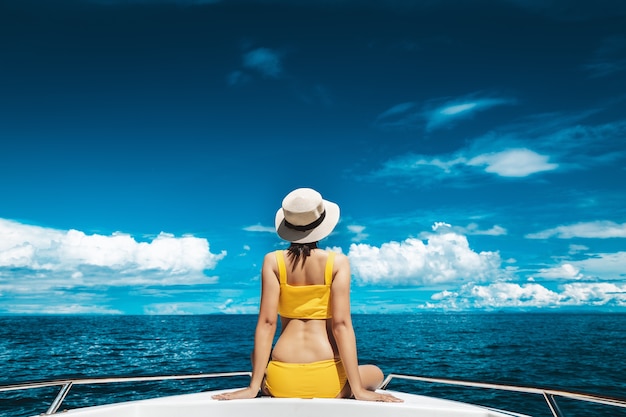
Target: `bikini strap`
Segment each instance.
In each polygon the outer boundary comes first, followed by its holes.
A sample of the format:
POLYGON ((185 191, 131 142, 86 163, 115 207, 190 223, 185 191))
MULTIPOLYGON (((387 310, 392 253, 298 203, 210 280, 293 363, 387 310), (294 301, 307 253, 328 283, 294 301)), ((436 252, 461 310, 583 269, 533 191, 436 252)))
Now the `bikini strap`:
POLYGON ((333 273, 334 260, 336 253, 331 251, 330 251, 328 255, 328 257, 325 269, 325 285, 331 285, 332 281, 333 273))
POLYGON ((275 253, 278 266, 279 274, 279 280, 280 284, 286 284, 286 268, 284 256, 284 251, 282 250, 277 250, 275 253))

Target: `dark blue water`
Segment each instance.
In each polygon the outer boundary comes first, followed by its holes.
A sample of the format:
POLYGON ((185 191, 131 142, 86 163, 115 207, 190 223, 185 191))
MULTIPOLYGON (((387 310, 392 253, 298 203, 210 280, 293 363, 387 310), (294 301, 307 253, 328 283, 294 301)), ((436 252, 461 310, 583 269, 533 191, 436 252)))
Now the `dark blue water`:
MULTIPOLYGON (((354 320, 361 363, 376 363, 386 372, 572 390, 626 398, 626 314, 530 313, 427 314, 409 315, 355 315, 354 320)), ((248 315, 215 316, 148 316, 0 317, 0 385, 14 384, 27 381, 89 377, 189 374, 248 370, 256 317, 248 315)), ((245 385, 248 381, 245 377, 240 379, 178 382, 126 383, 122 385, 74 387, 62 407, 69 408, 176 393, 245 385)), ((539 416, 551 415, 540 397, 480 390, 467 391, 436 385, 394 380, 388 388, 441 396, 504 408, 526 407, 526 412, 539 416)), ((25 392, 15 391, 0 393, 0 416, 22 417, 44 413, 57 392, 56 387, 25 392)), ((626 416, 626 409, 581 406, 576 402, 564 401, 559 403, 566 416, 626 416)))

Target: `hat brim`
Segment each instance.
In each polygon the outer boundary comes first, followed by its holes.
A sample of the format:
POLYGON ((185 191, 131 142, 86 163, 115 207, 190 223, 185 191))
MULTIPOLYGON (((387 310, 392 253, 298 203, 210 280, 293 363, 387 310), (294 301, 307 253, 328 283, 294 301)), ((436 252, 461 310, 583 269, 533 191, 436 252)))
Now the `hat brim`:
POLYGON ((300 231, 289 228, 285 224, 284 214, 282 208, 277 211, 275 219, 275 225, 277 233, 284 240, 294 243, 309 243, 316 242, 328 236, 333 231, 339 220, 340 210, 338 205, 332 202, 323 199, 324 208, 326 213, 324 219, 321 224, 313 229, 305 231, 300 231))

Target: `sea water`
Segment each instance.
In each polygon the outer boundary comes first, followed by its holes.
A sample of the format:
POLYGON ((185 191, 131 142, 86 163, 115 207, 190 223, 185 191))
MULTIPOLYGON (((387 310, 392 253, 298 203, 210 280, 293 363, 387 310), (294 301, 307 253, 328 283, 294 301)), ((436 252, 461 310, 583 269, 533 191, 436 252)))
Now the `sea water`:
MULTIPOLYGON (((357 315, 353 317, 360 363, 376 363, 386 373, 406 374, 579 391, 624 398, 626 394, 626 313, 522 313, 494 312, 490 313, 430 313, 403 315, 357 315)), ((256 317, 252 315, 199 315, 195 316, 76 316, 0 317, 0 385, 56 379, 120 376, 178 375, 250 370, 250 361, 256 317)), ((73 408, 110 402, 246 385, 248 377, 229 379, 132 383, 74 387, 61 408, 73 408)), ((490 390, 465 390, 446 386, 393 380, 389 388, 510 409, 522 404, 526 412, 539 416, 551 415, 539 395, 520 395, 490 390)), ((0 416, 24 417, 45 412, 59 388, 48 388, 26 391, 0 392, 0 416)), ((577 402, 558 400, 566 416, 626 416, 626 410, 610 407, 582 406, 577 402)))

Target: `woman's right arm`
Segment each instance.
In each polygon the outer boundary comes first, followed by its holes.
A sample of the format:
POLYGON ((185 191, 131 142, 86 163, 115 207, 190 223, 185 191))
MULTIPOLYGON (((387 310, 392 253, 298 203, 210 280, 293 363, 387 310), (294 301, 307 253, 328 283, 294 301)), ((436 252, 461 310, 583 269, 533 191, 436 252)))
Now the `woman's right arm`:
POLYGON ((350 283, 351 275, 349 262, 347 257, 342 255, 337 255, 335 263, 337 269, 331 287, 332 321, 332 329, 337 345, 353 396, 359 400, 394 402, 402 401, 401 400, 389 394, 384 394, 369 390, 364 387, 360 377, 357 353, 356 338, 351 319, 350 302, 350 283))
POLYGON ((278 277, 278 269, 274 253, 270 253, 265 256, 262 269, 262 283, 260 307, 254 339, 253 364, 252 376, 248 387, 234 392, 214 396, 213 398, 220 400, 252 398, 256 397, 261 387, 267 365, 271 352, 273 339, 276 331, 278 313, 278 302, 280 293, 280 289, 278 277))

